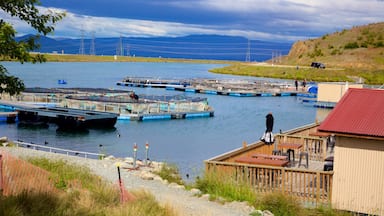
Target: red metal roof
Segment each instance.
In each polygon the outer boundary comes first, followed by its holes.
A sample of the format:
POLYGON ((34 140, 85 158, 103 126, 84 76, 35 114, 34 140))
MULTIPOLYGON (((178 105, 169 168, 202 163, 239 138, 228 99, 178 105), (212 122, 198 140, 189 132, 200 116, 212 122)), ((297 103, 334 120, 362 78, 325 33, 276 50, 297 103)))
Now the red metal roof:
POLYGON ((350 88, 340 100, 335 107, 321 124, 318 129, 320 131, 338 133, 379 137, 384 137, 384 90, 374 89, 362 89, 350 88))

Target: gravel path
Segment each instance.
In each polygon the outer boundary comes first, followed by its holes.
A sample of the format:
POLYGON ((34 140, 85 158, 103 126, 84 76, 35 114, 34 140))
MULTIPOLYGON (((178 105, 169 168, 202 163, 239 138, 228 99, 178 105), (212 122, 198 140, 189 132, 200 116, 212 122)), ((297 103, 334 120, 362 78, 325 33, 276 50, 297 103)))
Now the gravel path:
MULTIPOLYGON (((216 202, 209 201, 207 196, 196 197, 196 190, 187 191, 181 186, 174 184, 168 184, 159 178, 158 177, 153 180, 144 180, 142 176, 149 173, 146 167, 142 167, 138 170, 127 169, 131 167, 131 165, 127 163, 122 163, 121 168, 121 174, 125 187, 129 190, 143 189, 152 193, 161 204, 168 205, 172 207, 179 215, 186 216, 199 216, 203 215, 208 216, 214 216, 218 215, 223 216, 247 216, 255 210, 244 203, 234 202, 223 204, 216 202)), ((111 182, 116 183, 118 182, 118 177, 116 165, 118 159, 110 160, 101 160, 87 159, 79 157, 34 150, 33 149, 10 147, 0 147, 0 152, 3 150, 8 152, 12 155, 22 158, 27 157, 43 157, 51 159, 61 159, 77 165, 88 167, 93 172, 111 182)))

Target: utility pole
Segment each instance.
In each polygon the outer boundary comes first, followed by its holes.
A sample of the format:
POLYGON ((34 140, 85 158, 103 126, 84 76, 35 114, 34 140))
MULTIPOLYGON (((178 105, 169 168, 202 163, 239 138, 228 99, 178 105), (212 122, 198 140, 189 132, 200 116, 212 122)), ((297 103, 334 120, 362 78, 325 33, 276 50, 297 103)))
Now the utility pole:
POLYGON ((96 54, 95 51, 95 32, 92 32, 92 38, 90 48, 90 55, 95 55, 96 54))
POLYGON ((119 56, 124 56, 124 51, 122 37, 120 34, 120 37, 116 52, 116 55, 119 56))
POLYGON ((80 44, 79 53, 80 55, 84 55, 84 31, 82 28, 81 33, 81 40, 80 44))
POLYGON ((248 42, 246 55, 245 62, 250 62, 251 60, 251 56, 250 58, 251 54, 250 41, 248 38, 248 42))

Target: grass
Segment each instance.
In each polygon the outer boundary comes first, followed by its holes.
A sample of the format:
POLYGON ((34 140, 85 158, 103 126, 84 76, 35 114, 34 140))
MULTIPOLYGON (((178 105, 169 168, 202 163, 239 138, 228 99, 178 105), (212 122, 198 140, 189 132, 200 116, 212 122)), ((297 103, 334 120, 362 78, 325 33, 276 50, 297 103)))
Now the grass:
MULTIPOLYGON (((295 198, 279 192, 269 193, 256 193, 246 182, 240 182, 234 183, 227 174, 221 174, 216 172, 214 173, 205 173, 204 177, 196 181, 195 187, 201 190, 203 193, 210 194, 212 200, 218 200, 221 198, 227 201, 245 201, 257 209, 271 211, 276 216, 346 216, 352 214, 332 209, 328 207, 306 208, 302 206, 300 201, 295 198)), ((254 216, 259 215, 256 211, 250 215, 254 216)))
POLYGON ((214 60, 206 60, 176 58, 161 58, 143 57, 121 56, 113 57, 115 56, 109 56, 87 55, 79 55, 63 54, 65 55, 57 54, 43 54, 48 62, 149 62, 166 63, 170 62, 183 63, 196 63, 219 64, 227 64, 234 63, 234 61, 214 60))
POLYGON ((28 192, 24 191, 16 195, 8 196, 0 196, 0 215, 27 215, 31 216, 44 215, 50 216, 59 215, 110 215, 165 216, 171 216, 176 215, 173 209, 168 206, 160 206, 152 195, 144 191, 134 191, 131 193, 134 198, 127 202, 123 203, 120 202, 120 194, 117 185, 108 184, 97 176, 91 174, 89 170, 85 168, 68 164, 63 161, 52 161, 42 158, 34 158, 28 160, 33 164, 51 172, 51 178, 59 192, 44 193, 28 192))
POLYGON ((245 76, 262 77, 266 77, 282 79, 288 79, 295 80, 293 79, 321 82, 353 82, 358 81, 358 77, 363 78, 365 84, 380 85, 384 84, 384 71, 380 70, 346 69, 319 69, 307 67, 301 67, 297 68, 292 66, 274 66, 256 65, 239 63, 220 68, 213 69, 209 72, 224 74, 240 75, 245 76))
POLYGON ((155 174, 159 175, 162 179, 166 180, 170 183, 176 183, 180 185, 184 185, 185 184, 180 175, 179 169, 178 169, 177 165, 164 163, 159 171, 155 172, 155 174))

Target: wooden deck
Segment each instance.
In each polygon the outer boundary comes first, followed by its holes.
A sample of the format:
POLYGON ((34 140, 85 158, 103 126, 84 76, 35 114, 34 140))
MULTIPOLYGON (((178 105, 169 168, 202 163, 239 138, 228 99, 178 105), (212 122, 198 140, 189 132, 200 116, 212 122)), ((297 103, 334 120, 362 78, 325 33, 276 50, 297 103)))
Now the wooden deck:
POLYGON ((206 169, 206 173, 212 173, 225 176, 236 182, 242 182, 248 184, 258 192, 270 192, 279 191, 297 197, 304 202, 315 206, 320 205, 326 205, 330 203, 332 195, 332 189, 333 171, 323 171, 326 157, 332 156, 332 152, 327 149, 326 142, 326 138, 309 136, 309 133, 314 132, 318 125, 314 124, 300 129, 296 129, 282 134, 277 134, 275 145, 267 145, 260 141, 249 145, 243 144, 243 147, 205 161, 206 169), (273 150, 283 150, 278 147, 280 143, 295 143, 303 146, 298 150, 308 152, 308 167, 306 167, 306 159, 304 156, 299 165, 299 154, 295 154, 295 158, 282 166, 276 166, 261 164, 238 162, 244 158, 250 158, 256 154, 272 155, 273 150))

